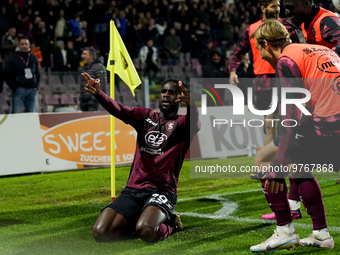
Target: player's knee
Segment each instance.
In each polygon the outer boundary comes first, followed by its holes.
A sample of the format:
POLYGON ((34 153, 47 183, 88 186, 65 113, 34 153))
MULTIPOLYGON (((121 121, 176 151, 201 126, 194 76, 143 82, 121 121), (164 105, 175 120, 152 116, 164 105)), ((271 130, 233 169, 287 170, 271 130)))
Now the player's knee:
POLYGON ((149 224, 145 223, 141 222, 143 223, 137 223, 136 227, 136 231, 141 239, 146 242, 154 242, 156 238, 156 236, 157 228, 154 227, 149 224))
POLYGON ((109 233, 107 229, 97 225, 94 225, 92 229, 92 235, 94 239, 98 242, 106 242, 111 241, 109 233))

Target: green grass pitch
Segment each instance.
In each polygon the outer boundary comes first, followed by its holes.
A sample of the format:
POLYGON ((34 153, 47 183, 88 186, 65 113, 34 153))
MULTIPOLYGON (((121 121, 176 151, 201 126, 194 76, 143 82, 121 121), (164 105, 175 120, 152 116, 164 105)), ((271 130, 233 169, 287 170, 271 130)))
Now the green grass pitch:
MULTIPOLYGON (((147 244, 138 239, 133 239, 110 243, 96 243, 91 237, 91 228, 94 222, 103 206, 110 202, 110 172, 109 168, 6 177, 0 178, 0 255, 20 255, 18 254, 33 255, 72 255, 143 254, 214 254, 251 254, 248 247, 263 241, 271 236, 275 227, 275 222, 262 220, 260 215, 271 212, 260 189, 260 182, 249 178, 190 178, 190 161, 185 161, 179 179, 177 212, 180 213, 184 226, 184 231, 172 235, 164 241, 154 244, 147 244)), ((323 250, 313 247, 300 247, 295 251, 279 251, 274 254, 340 254, 340 185, 335 182, 340 175, 336 177, 319 179, 323 194, 330 232, 335 242, 335 250, 323 250)), ((297 232, 302 239, 312 233, 311 219, 302 206, 303 212, 303 219, 294 221, 297 232)), ((116 173, 117 196, 128 181, 129 167, 117 167, 116 173)), ((239 157, 240 158, 217 159, 221 164, 226 162, 235 165, 253 165, 253 157, 239 157)))

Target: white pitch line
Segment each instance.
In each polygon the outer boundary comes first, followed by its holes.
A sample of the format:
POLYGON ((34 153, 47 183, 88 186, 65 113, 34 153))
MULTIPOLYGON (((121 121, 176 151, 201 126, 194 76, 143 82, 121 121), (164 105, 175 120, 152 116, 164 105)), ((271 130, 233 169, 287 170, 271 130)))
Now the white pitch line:
MULTIPOLYGON (((203 199, 209 199, 218 201, 222 204, 222 208, 216 212, 212 214, 205 214, 190 212, 175 212, 181 214, 181 215, 193 217, 213 219, 223 219, 237 221, 241 222, 258 223, 264 223, 275 224, 276 222, 275 220, 255 219, 247 218, 243 218, 235 216, 230 216, 230 214, 234 212, 237 208, 238 204, 227 199, 221 197, 224 196, 246 193, 263 191, 260 189, 255 189, 251 190, 232 192, 227 192, 219 194, 187 198, 183 198, 178 200, 179 202, 184 201, 203 199)), ((312 224, 298 223, 294 222, 295 227, 307 228, 312 229, 313 225, 312 224)), ((332 227, 332 226, 327 228, 332 231, 340 232, 340 227, 332 227)), ((339 179, 329 179, 327 180, 322 180, 318 182, 326 182, 333 181, 339 179)))
POLYGON ((217 194, 202 196, 195 197, 183 198, 176 200, 180 202, 184 201, 195 200, 209 197, 209 198, 213 196, 218 196, 218 197, 222 196, 226 196, 230 195, 246 193, 255 192, 261 191, 262 193, 262 189, 252 189, 254 190, 238 191, 232 192, 228 192, 217 194))
MULTIPOLYGON (((219 215, 214 215, 194 213, 186 212, 181 213, 179 212, 175 212, 178 213, 182 216, 196 217, 198 218, 215 219, 222 219, 236 221, 240 222, 259 223, 272 224, 276 224, 275 220, 255 219, 247 218, 243 218, 235 216, 219 215)), ((313 225, 311 224, 297 223, 294 220, 294 226, 297 227, 313 229, 313 225)), ((334 227, 330 226, 328 227, 329 231, 340 232, 340 227, 334 227)))

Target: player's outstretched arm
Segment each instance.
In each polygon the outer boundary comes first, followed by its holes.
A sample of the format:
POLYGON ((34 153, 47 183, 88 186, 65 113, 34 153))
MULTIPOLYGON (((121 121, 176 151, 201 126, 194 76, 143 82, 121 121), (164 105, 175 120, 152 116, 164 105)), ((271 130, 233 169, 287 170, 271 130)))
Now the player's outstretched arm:
POLYGON ((85 82, 86 80, 85 90, 94 95, 97 95, 99 91, 100 85, 100 79, 94 79, 87 73, 85 72, 80 75, 84 78, 85 82))

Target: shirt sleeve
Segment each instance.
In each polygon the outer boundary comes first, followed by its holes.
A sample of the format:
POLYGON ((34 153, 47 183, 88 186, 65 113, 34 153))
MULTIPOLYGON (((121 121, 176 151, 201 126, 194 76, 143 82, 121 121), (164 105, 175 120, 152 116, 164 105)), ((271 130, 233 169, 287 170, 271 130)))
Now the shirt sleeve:
POLYGON ((340 19, 337 17, 332 16, 328 16, 324 18, 323 18, 320 24, 320 28, 322 39, 329 43, 334 43, 337 45, 332 49, 335 50, 340 56, 340 19))
POLYGON ((303 34, 300 28, 293 24, 290 18, 284 18, 280 20, 282 21, 281 22, 285 27, 289 34, 290 38, 293 44, 294 43, 302 43, 299 39, 298 31, 299 33, 300 31, 302 38, 303 36, 303 34))
MULTIPOLYGON (((289 150, 293 145, 296 129, 300 121, 300 117, 301 113, 299 109, 293 104, 286 104, 286 115, 282 115, 281 110, 281 96, 279 92, 279 112, 280 116, 279 133, 280 137, 279 140, 278 149, 275 160, 273 164, 274 166, 277 165, 287 166, 289 164, 288 157, 289 150), (280 124, 284 122, 284 126, 280 124)), ((301 74, 300 70, 297 64, 291 59, 287 57, 283 57, 278 60, 276 71, 276 78, 277 86, 279 91, 283 88, 296 87, 302 87, 301 74)), ((297 97, 302 95, 292 95, 288 94, 289 98, 297 97)))
POLYGON ((127 106, 123 105, 120 104, 107 95, 100 89, 98 93, 95 97, 98 101, 110 114, 135 128, 136 130, 140 127, 139 126, 143 124, 143 118, 145 114, 146 108, 136 107, 138 108, 131 108, 127 106))
POLYGON ((230 56, 229 72, 236 72, 236 70, 240 64, 242 58, 251 48, 249 37, 249 27, 243 32, 242 36, 236 46, 235 49, 234 53, 230 56))

